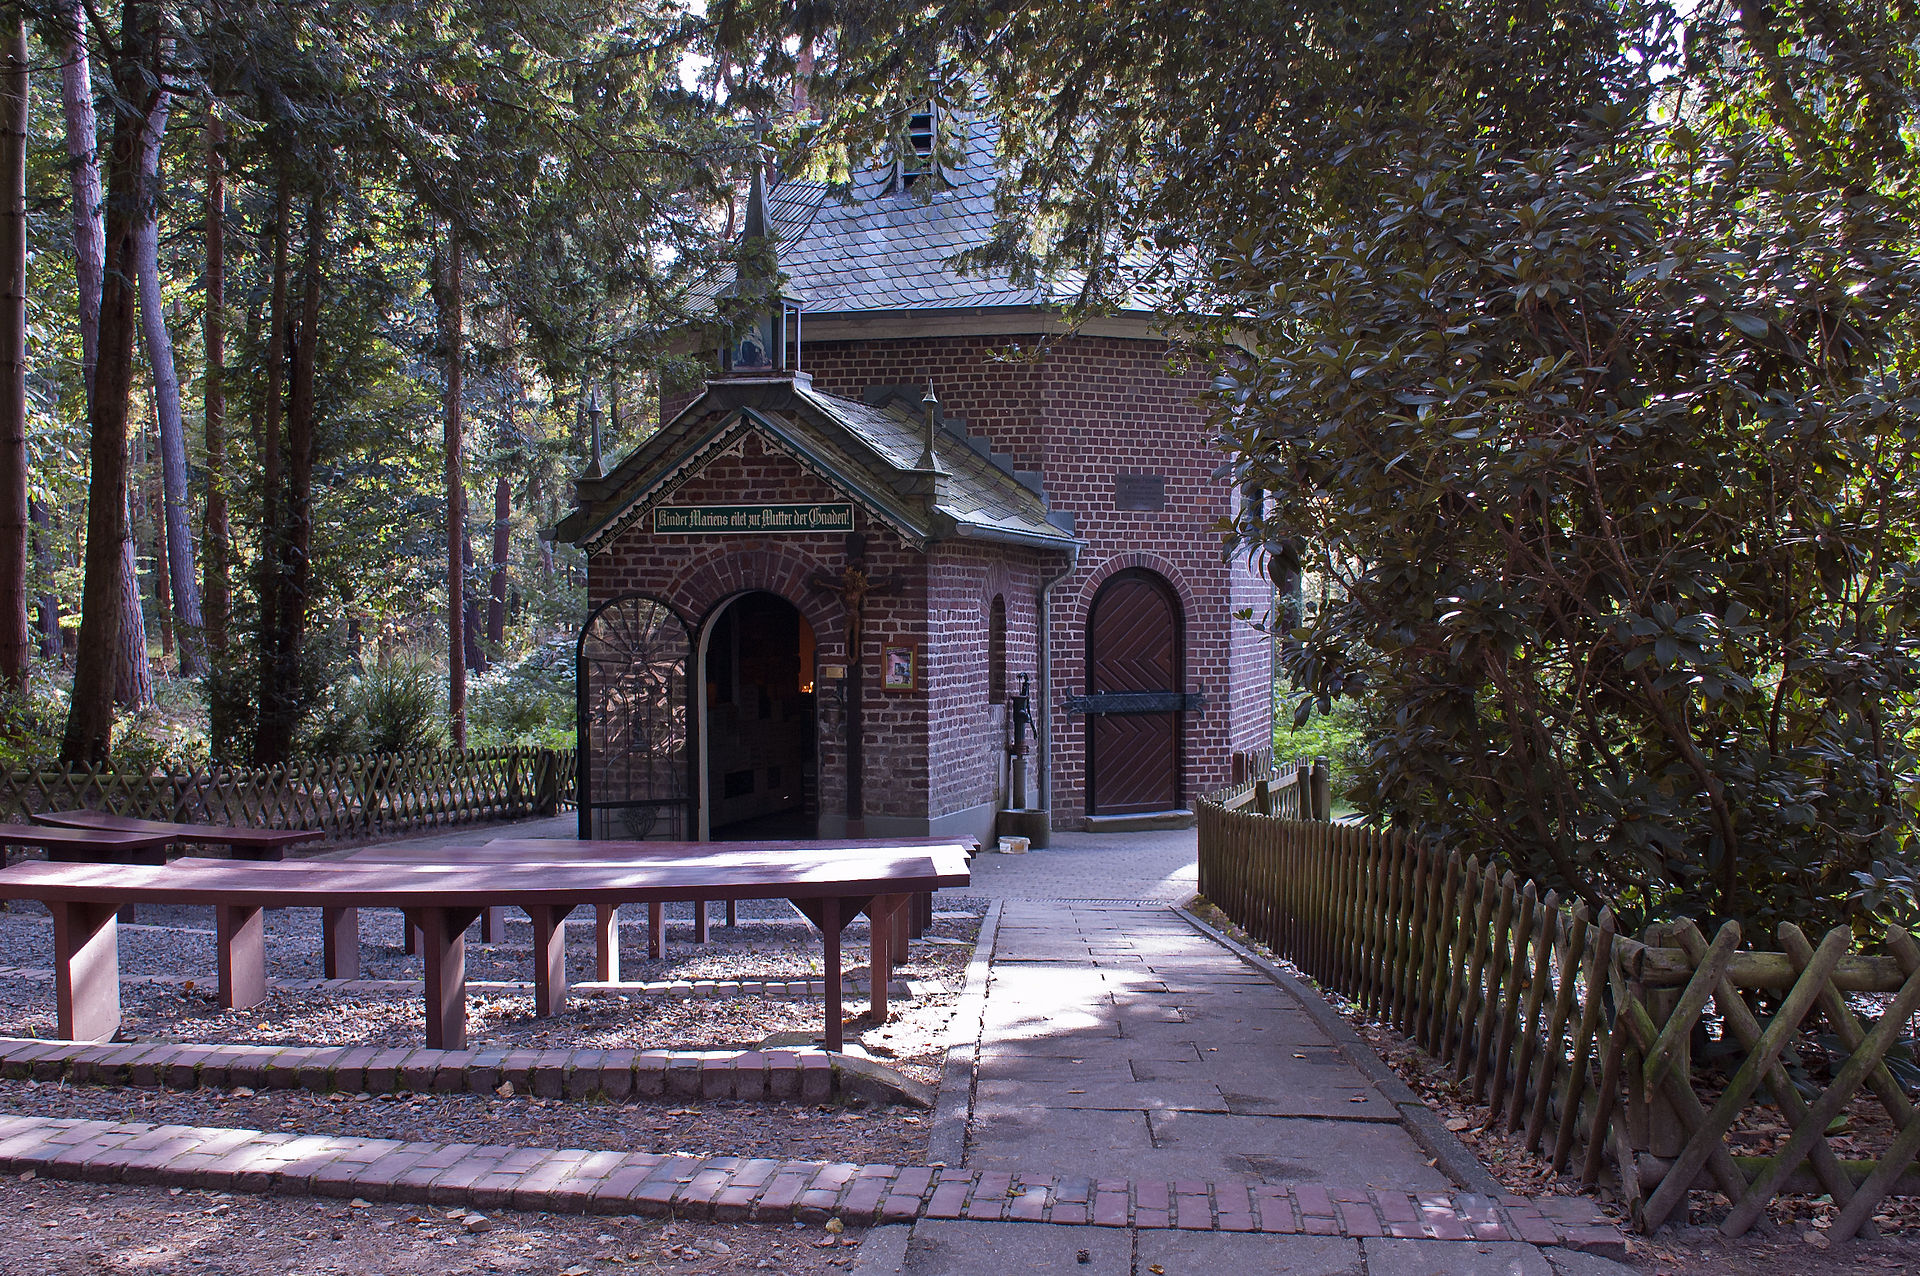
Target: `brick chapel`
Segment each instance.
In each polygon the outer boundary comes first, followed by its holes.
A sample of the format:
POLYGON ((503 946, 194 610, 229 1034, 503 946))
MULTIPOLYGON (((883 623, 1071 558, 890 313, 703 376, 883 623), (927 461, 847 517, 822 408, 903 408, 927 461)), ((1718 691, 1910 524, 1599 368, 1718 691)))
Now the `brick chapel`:
POLYGON ((1181 825, 1194 795, 1228 782, 1231 755, 1272 743, 1272 644, 1233 612, 1269 610, 1272 587, 1241 558, 1225 559, 1216 527, 1235 495, 1216 478, 1198 396, 1205 371, 1175 371, 1151 314, 1124 312, 1069 330, 1049 289, 955 271, 950 259, 983 240, 992 225, 996 130, 980 121, 950 126, 960 140, 936 148, 932 117, 920 115, 902 157, 857 175, 848 188, 792 179, 764 194, 756 178, 744 233, 770 237, 781 271, 780 298, 751 332, 716 351, 711 380, 661 400, 661 428, 604 475, 590 470, 558 535, 588 552, 589 617, 580 639, 582 836, 702 838, 969 835, 1181 825))

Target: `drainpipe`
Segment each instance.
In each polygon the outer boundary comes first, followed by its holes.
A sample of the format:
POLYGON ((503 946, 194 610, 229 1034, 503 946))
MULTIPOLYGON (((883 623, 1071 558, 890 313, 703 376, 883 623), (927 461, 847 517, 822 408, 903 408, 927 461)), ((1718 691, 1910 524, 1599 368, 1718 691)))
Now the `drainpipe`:
POLYGON ((1036 597, 1036 620, 1039 654, 1039 688, 1036 697, 1035 729, 1040 761, 1037 789, 1037 808, 1048 813, 1051 828, 1052 795, 1051 774, 1053 735, 1053 650, 1051 638, 1049 595, 1054 586, 1077 567, 1081 545, 1075 541, 1064 566, 1051 575, 1043 575, 1036 597))

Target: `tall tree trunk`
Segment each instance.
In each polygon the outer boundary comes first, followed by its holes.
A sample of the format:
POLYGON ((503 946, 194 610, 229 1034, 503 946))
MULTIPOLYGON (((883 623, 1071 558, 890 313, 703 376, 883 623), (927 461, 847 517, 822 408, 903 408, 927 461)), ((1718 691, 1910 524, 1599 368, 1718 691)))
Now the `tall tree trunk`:
POLYGON ((25 202, 28 107, 28 45, 24 10, 18 0, 5 6, 7 49, 0 61, 0 212, 0 678, 19 695, 26 693, 31 642, 27 622, 28 500, 26 439, 26 297, 27 232, 25 202))
POLYGON ((493 655, 497 655, 504 641, 511 509, 509 480, 503 475, 496 478, 492 548, 492 569, 487 624, 487 639, 493 655))
POLYGON ((462 254, 458 232, 450 228, 444 260, 435 263, 435 297, 446 362, 443 414, 443 437, 447 516, 447 599, 450 729, 454 748, 466 747, 466 664, 463 585, 465 537, 462 460, 462 375, 463 345, 462 254))
MULTIPOLYGON (((463 649, 467 667, 470 673, 484 673, 487 668, 487 657, 481 643, 482 629, 478 593, 474 590, 463 590, 463 649)), ((475 560, 470 539, 463 535, 462 556, 465 577, 475 576, 475 560)), ((463 523, 470 523, 470 518, 463 517, 463 523)))
MULTIPOLYGON (((104 761, 111 748, 115 656, 122 651, 122 604, 133 583, 122 559, 128 547, 127 486, 127 417, 134 366, 135 315, 133 229, 141 215, 140 148, 160 82, 154 9, 142 0, 125 0, 120 43, 114 67, 116 108, 110 149, 97 355, 90 406, 90 475, 81 626, 70 710, 61 752, 65 762, 104 761)), ((136 652, 144 660, 144 644, 136 652)))
POLYGON ((65 38, 62 53, 62 103, 69 163, 76 265, 77 302, 83 354, 82 371, 87 394, 92 395, 97 361, 105 250, 98 134, 86 40, 85 19, 78 0, 67 0, 59 13, 65 38))
POLYGON ((272 264, 263 417, 259 451, 261 470, 261 539, 257 589, 259 618, 258 647, 261 677, 253 754, 256 765, 270 765, 284 761, 290 737, 290 709, 280 680, 277 653, 281 512, 282 415, 288 318, 287 282, 291 203, 291 172, 283 158, 279 162, 272 239, 272 264))
POLYGON ((188 500, 188 470, 185 433, 171 333, 167 327, 158 266, 158 210, 160 153, 170 113, 170 97, 163 91, 150 123, 142 159, 143 178, 147 186, 145 213, 135 230, 141 325, 153 380, 163 487, 162 520, 168 597, 162 600, 163 611, 170 603, 172 625, 163 616, 163 632, 178 628, 181 675, 201 676, 207 668, 201 646, 202 619, 188 500))
MULTIPOLYGON (((164 660, 173 660, 176 651, 175 630, 169 606, 171 587, 164 519, 152 517, 155 505, 164 503, 164 489, 159 503, 148 497, 143 500, 143 518, 150 526, 153 539, 153 604, 160 631, 161 654, 164 660)), ((143 454, 138 460, 144 466, 148 460, 143 454)))
POLYGON ((41 588, 38 598, 38 628, 42 658, 58 661, 63 655, 59 600, 53 584, 56 567, 56 556, 53 542, 51 514, 43 503, 30 501, 30 516, 34 529, 34 552, 41 588))
MULTIPOLYGON (((120 616, 120 640, 113 656, 113 705, 124 708, 139 708, 153 703, 152 671, 148 653, 143 600, 140 588, 133 514, 129 505, 125 518, 126 531, 119 557, 120 590, 117 605, 120 616)), ((84 660, 86 639, 84 599, 80 659, 84 660)))
POLYGON ((281 758, 291 753, 293 728, 300 697, 302 663, 312 584, 312 478, 314 466, 315 379, 320 319, 326 211, 321 195, 311 196, 306 212, 306 242, 303 253, 303 293, 299 325, 291 343, 291 377, 287 422, 287 476, 278 605, 275 658, 288 712, 277 726, 282 735, 276 742, 281 758))
POLYGON ((207 124, 207 165, 205 215, 204 417, 207 491, 203 527, 204 619, 207 650, 214 658, 225 655, 231 611, 229 515, 227 485, 225 370, 224 122, 210 105, 207 124))

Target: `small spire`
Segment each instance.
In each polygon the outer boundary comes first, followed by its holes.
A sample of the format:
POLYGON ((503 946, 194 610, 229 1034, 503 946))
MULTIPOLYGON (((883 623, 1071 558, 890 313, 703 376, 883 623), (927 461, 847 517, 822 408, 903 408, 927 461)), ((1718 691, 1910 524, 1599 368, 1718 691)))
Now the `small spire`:
POLYGON ((931 381, 921 402, 925 418, 925 440, 923 453, 917 468, 927 471, 934 471, 938 469, 935 447, 935 439, 939 420, 940 404, 931 381))
POLYGON ((762 163, 757 152, 752 170, 748 203, 744 219, 743 238, 749 240, 757 238, 764 239, 769 235, 765 204, 765 192, 762 163))
POLYGON ((584 478, 601 478, 605 476, 602 447, 602 416, 597 387, 591 385, 588 390, 586 410, 589 425, 590 447, 589 466, 584 478))

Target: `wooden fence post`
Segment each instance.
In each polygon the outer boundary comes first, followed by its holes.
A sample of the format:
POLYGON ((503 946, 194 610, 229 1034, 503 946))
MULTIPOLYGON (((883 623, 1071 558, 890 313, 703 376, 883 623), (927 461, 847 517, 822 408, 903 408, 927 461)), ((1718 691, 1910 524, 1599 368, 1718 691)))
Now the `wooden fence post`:
POLYGON ((1315 757, 1310 773, 1311 811, 1305 818, 1323 821, 1331 820, 1330 773, 1328 761, 1323 757, 1315 757))

